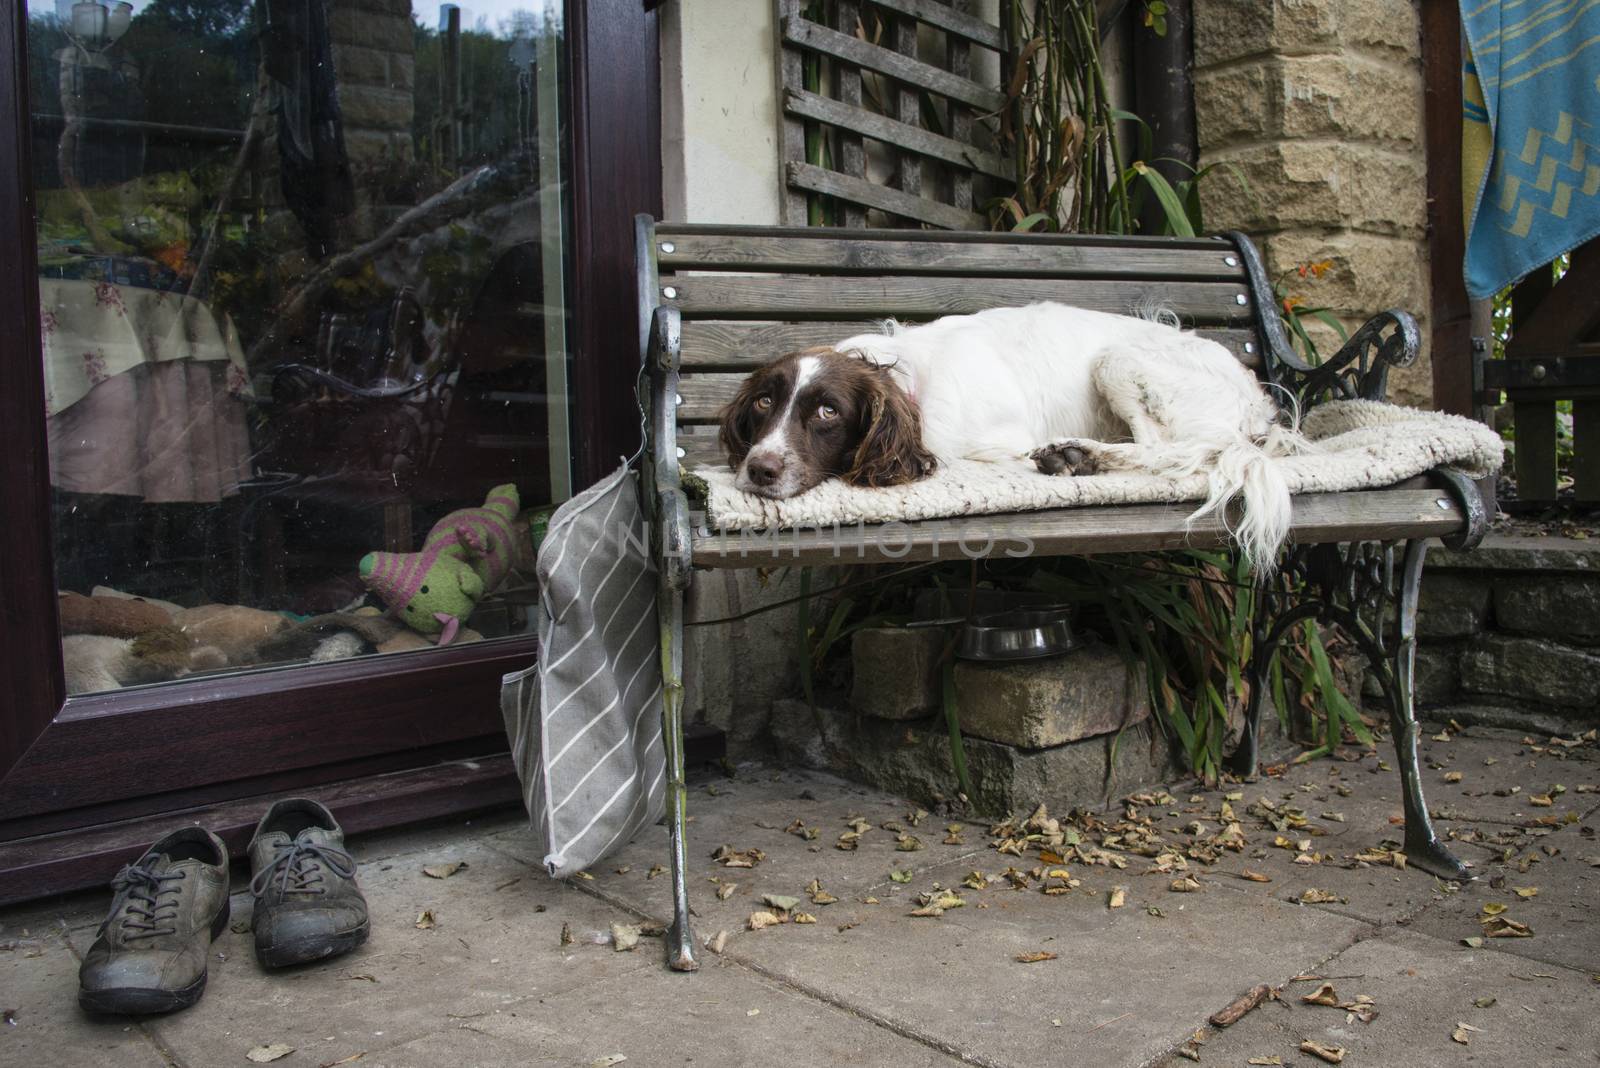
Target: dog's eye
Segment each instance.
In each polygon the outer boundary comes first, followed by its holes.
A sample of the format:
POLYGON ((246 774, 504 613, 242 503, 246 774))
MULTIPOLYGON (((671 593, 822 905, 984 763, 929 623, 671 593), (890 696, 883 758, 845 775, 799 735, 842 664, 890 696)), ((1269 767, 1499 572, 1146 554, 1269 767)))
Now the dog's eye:
POLYGON ((817 410, 818 417, 824 420, 830 420, 838 417, 838 412, 836 408, 829 404, 821 404, 817 410))
POLYGON ((773 406, 773 398, 769 395, 764 394, 757 397, 754 405, 757 411, 764 412, 769 411, 773 406))

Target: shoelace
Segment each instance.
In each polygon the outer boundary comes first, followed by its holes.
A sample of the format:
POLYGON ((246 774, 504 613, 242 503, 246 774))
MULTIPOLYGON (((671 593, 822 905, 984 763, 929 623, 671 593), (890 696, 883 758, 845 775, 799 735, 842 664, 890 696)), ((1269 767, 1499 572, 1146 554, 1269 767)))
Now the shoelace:
POLYGON ((112 890, 117 893, 128 892, 122 908, 114 910, 98 930, 101 935, 120 913, 122 928, 128 941, 175 933, 175 927, 159 925, 175 919, 179 906, 179 887, 173 884, 187 878, 187 872, 159 873, 135 863, 123 867, 112 881, 112 890))
POLYGON ((250 889, 255 897, 260 898, 267 892, 273 880, 277 878, 279 895, 295 892, 319 894, 324 893, 322 864, 343 878, 353 877, 356 867, 354 860, 346 853, 330 846, 297 840, 290 844, 282 847, 272 861, 253 878, 250 889))

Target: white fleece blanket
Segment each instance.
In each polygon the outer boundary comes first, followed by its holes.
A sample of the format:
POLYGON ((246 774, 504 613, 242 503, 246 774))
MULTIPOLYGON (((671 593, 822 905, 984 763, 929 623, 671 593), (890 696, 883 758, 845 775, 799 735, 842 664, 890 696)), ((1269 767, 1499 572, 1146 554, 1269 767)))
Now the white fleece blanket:
MULTIPOLYGON (((944 465, 928 479, 895 487, 866 489, 831 479, 796 497, 775 501, 738 491, 727 466, 701 466, 691 473, 706 484, 707 526, 715 530, 756 530, 912 520, 1086 506, 1204 500, 1207 494, 1204 475, 1176 479, 1128 472, 1074 477, 1046 476, 1021 460, 1015 463, 960 461, 944 465)), ((1314 451, 1278 460, 1292 493, 1336 492, 1388 486, 1440 466, 1454 467, 1475 478, 1498 471, 1504 451, 1499 435, 1481 423, 1458 416, 1362 400, 1332 401, 1310 410, 1301 429, 1319 447, 1314 451)))

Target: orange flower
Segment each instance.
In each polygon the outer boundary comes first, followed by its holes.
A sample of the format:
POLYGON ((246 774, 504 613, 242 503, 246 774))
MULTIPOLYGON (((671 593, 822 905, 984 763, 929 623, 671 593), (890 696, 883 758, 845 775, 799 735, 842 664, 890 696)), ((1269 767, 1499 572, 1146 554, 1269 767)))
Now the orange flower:
POLYGON ((1305 301, 1302 297, 1295 295, 1285 296, 1283 302, 1284 312, 1287 314, 1292 313, 1295 308, 1304 306, 1305 301))

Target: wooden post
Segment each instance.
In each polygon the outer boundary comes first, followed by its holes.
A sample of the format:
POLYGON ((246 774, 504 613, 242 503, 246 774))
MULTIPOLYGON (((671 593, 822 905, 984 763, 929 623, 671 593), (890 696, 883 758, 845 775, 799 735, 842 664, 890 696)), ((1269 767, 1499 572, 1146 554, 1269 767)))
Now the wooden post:
MULTIPOLYGON (((897 189, 909 195, 922 196, 922 166, 920 156, 904 148, 898 150, 897 189)), ((917 59, 918 22, 913 18, 898 16, 893 19, 893 50, 911 59, 917 59)), ((912 88, 902 88, 896 93, 895 116, 900 122, 920 127, 920 93, 912 88)))
MULTIPOLYGON (((784 111, 781 115, 781 130, 779 140, 780 221, 787 226, 808 226, 807 196, 790 185, 787 176, 787 164, 805 160, 805 129, 801 121, 784 111)), ((803 86, 803 60, 799 51, 785 43, 783 29, 786 20, 800 17, 801 0, 778 0, 774 29, 778 57, 776 94, 781 102, 786 87, 803 86)))
POLYGON ((1575 498, 1579 503, 1600 503, 1600 398, 1584 398, 1573 401, 1573 447, 1572 470, 1575 498))
MULTIPOLYGON (((840 168, 843 174, 860 179, 866 178, 864 143, 861 137, 841 128, 839 132, 840 168)), ((859 109, 862 104, 862 81, 859 67, 836 60, 834 66, 837 98, 844 104, 859 109)), ((855 0, 837 0, 835 29, 852 36, 857 33, 860 4, 855 0)), ((860 228, 865 226, 865 212, 863 207, 853 202, 841 199, 839 203, 843 210, 843 222, 846 227, 860 228)))
MULTIPOLYGON (((954 33, 947 32, 947 66, 952 73, 964 78, 971 77, 970 46, 966 39, 954 33)), ((962 167, 950 167, 953 206, 969 211, 973 208, 972 172, 962 167)), ((949 136, 964 143, 972 143, 972 110, 952 99, 949 103, 949 136)), ((954 0, 953 8, 964 14, 972 14, 973 0, 954 0)))
MULTIPOLYGON (((1554 399, 1515 399, 1513 406, 1515 433, 1515 466, 1519 501, 1553 502, 1556 498, 1556 420, 1554 399)), ((1547 266, 1534 271, 1515 286, 1512 292, 1512 336, 1529 329, 1528 325, 1553 287, 1552 270, 1547 266)))

